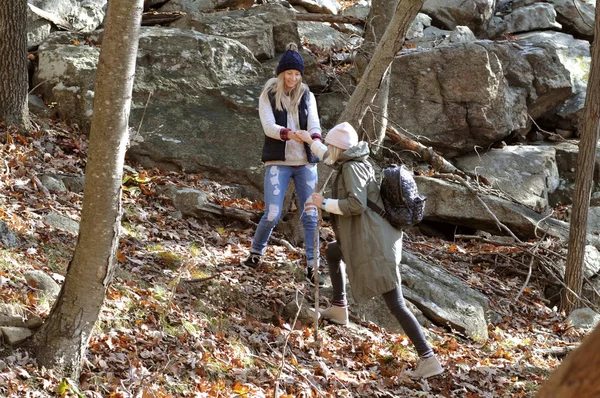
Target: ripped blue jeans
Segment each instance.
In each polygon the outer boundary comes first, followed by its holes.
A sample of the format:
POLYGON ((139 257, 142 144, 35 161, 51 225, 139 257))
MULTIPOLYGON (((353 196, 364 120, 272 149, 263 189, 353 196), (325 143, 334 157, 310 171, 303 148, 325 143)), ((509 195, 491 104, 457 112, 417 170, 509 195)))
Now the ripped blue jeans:
POLYGON ((317 167, 314 163, 303 166, 293 166, 271 165, 266 167, 264 182, 264 191, 265 211, 259 223, 253 239, 251 253, 263 254, 269 238, 274 228, 280 219, 285 196, 289 183, 293 179, 296 193, 298 198, 298 208, 301 212, 301 219, 304 229, 304 243, 308 267, 311 268, 314 264, 314 238, 317 225, 317 211, 304 211, 304 202, 314 193, 317 183, 317 167))

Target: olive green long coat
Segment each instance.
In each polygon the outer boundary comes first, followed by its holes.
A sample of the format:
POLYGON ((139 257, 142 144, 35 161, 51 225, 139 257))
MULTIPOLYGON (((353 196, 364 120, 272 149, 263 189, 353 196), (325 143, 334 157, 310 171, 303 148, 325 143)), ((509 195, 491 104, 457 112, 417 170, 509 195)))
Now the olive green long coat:
POLYGON ((338 204, 343 215, 331 214, 332 223, 337 240, 341 248, 344 262, 354 298, 358 302, 363 301, 392 290, 401 284, 399 269, 402 251, 402 232, 394 228, 384 219, 367 207, 367 198, 383 207, 378 184, 375 179, 373 167, 368 161, 369 150, 366 142, 359 142, 357 145, 345 151, 335 163, 338 172, 332 184, 332 198, 338 199, 338 204))

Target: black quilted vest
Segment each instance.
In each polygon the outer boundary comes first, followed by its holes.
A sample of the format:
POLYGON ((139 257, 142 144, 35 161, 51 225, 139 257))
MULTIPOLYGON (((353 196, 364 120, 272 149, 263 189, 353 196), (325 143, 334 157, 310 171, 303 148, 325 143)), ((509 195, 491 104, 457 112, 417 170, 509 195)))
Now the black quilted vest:
MULTIPOLYGON (((264 162, 271 161, 285 161, 285 149, 287 141, 283 141, 274 139, 265 135, 265 139, 263 147, 261 160, 264 162)), ((300 128, 305 131, 307 127, 309 90, 306 90, 298 106, 298 113, 300 128)), ((275 103, 275 95, 270 91, 268 95, 276 123, 281 126, 287 127, 287 110, 277 111, 275 103)), ((307 161, 310 163, 318 163, 319 159, 312 153, 308 144, 304 143, 305 151, 307 155, 307 161)))

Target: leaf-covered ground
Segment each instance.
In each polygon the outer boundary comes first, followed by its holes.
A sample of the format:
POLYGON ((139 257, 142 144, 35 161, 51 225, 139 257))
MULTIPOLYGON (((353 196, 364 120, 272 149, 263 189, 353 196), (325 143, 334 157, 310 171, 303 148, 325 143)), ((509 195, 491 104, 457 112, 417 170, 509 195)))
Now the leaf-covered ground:
MULTIPOLYGON (((238 266, 247 253, 254 228, 231 220, 215 218, 200 219, 182 218, 164 193, 169 185, 205 190, 218 203, 256 209, 260 204, 228 198, 218 182, 209 181, 197 174, 183 175, 127 166, 124 181, 122 235, 118 255, 119 266, 89 345, 79 386, 46 369, 40 369, 25 351, 2 346, 0 361, 0 395, 10 397, 80 396, 98 397, 530 397, 560 360, 559 356, 576 346, 583 336, 566 326, 563 315, 547 307, 540 290, 546 279, 536 272, 523 290, 530 246, 496 245, 485 241, 451 242, 409 233, 405 246, 452 273, 489 297, 493 321, 489 327, 490 340, 480 345, 441 327, 427 331, 436 352, 447 372, 427 381, 412 381, 408 375, 415 365, 415 353, 405 336, 390 333, 364 321, 346 328, 322 322, 319 329, 320 345, 315 344, 312 324, 304 325, 285 315, 284 306, 302 297, 312 303, 314 291, 304 282, 300 255, 284 246, 269 246, 265 267, 255 272, 238 266)), ((27 270, 42 270, 61 282, 73 252, 77 237, 44 224, 43 217, 51 211, 79 220, 82 194, 53 192, 43 189, 34 177, 43 174, 82 174, 85 166, 86 138, 75 129, 55 121, 43 120, 30 138, 2 129, 7 142, 0 147, 4 164, 0 164, 0 217, 20 238, 19 248, 0 250, 0 295, 3 302, 15 305, 25 317, 48 315, 51 304, 34 287, 28 286, 22 274, 27 270)), ((565 253, 555 242, 545 242, 534 249, 565 253)), ((322 297, 321 306, 327 306, 327 297, 322 297)))

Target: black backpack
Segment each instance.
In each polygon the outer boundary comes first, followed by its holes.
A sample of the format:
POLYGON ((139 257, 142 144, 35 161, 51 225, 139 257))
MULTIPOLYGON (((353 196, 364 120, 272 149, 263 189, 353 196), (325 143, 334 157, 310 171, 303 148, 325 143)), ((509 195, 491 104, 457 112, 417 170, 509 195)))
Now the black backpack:
POLYGON ((407 170, 403 165, 400 166, 393 164, 386 167, 383 171, 383 179, 380 187, 380 191, 384 205, 384 209, 382 209, 369 199, 367 203, 368 207, 387 220, 393 226, 398 229, 412 226, 417 224, 423 219, 426 197, 418 193, 418 188, 411 171, 407 170))

